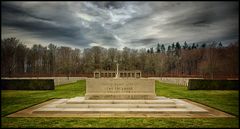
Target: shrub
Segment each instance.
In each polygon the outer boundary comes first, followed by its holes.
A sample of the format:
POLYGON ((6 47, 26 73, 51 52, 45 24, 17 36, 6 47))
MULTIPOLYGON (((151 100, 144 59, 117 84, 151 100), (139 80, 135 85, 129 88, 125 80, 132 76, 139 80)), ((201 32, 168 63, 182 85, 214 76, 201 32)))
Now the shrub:
POLYGON ((55 89, 54 84, 54 80, 52 79, 1 79, 1 89, 4 90, 53 90, 55 89))
POLYGON ((239 80, 212 80, 196 79, 189 79, 188 86, 188 90, 238 90, 239 88, 239 80))

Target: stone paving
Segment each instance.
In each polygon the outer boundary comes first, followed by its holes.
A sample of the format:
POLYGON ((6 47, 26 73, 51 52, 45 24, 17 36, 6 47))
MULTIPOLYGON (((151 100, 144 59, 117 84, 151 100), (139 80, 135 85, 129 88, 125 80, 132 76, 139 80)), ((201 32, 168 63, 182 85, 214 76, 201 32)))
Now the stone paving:
POLYGON ((178 117, 185 118, 218 117, 234 117, 234 116, 198 103, 193 102, 189 100, 183 99, 174 99, 163 97, 156 97, 156 100, 85 100, 84 97, 74 97, 76 98, 64 99, 53 99, 48 101, 31 107, 17 112, 9 115, 6 117, 161 117, 178 117))

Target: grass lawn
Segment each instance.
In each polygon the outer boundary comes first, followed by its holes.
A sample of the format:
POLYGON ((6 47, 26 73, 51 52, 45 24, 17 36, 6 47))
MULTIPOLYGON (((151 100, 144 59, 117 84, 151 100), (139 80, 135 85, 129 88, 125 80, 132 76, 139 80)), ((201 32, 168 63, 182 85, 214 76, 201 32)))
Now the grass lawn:
POLYGON ((100 127, 173 127, 177 128, 186 127, 214 127, 219 128, 228 127, 232 127, 239 128, 239 91, 235 91, 227 90, 229 91, 193 90, 194 91, 189 90, 185 87, 178 86, 173 84, 159 83, 161 82, 156 81, 156 94, 159 96, 164 96, 172 98, 186 98, 221 110, 235 115, 238 117, 236 118, 59 118, 9 118, 3 117, 9 114, 15 112, 19 110, 42 102, 52 98, 70 98, 78 96, 84 96, 85 92, 85 81, 80 81, 70 84, 58 86, 54 91, 9 91, 1 91, 1 126, 6 128, 7 127, 28 127, 26 128, 35 127, 100 127))
POLYGON ((156 82, 156 92, 157 96, 163 96, 171 98, 186 98, 193 101, 201 103, 220 110, 227 112, 231 114, 239 116, 239 91, 237 90, 187 90, 187 87, 182 86, 178 86, 174 84, 161 83, 157 81, 156 82))

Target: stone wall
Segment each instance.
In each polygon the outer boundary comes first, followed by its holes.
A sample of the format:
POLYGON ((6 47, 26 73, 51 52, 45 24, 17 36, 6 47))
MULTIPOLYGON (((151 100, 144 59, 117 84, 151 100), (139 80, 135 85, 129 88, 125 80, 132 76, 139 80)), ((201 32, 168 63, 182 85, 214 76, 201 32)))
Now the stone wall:
MULTIPOLYGON (((141 78, 141 71, 139 70, 135 70, 131 71, 118 71, 118 78, 141 78)), ((105 71, 101 70, 103 71, 96 70, 95 72, 94 70, 94 78, 115 78, 117 73, 117 71, 105 71)))
MULTIPOLYGON (((176 84, 186 86, 188 85, 188 80, 191 79, 202 79, 200 78, 189 78, 173 77, 149 77, 147 78, 141 78, 144 79, 152 79, 157 80, 161 82, 176 84)), ((76 82, 78 80, 84 80, 88 78, 89 77, 68 77, 70 78, 66 77, 38 77, 40 79, 54 79, 54 82, 55 86, 65 84, 76 82)), ((10 78, 13 79, 21 79, 19 78, 26 79, 37 79, 37 77, 18 77, 16 78, 10 78)), ((4 78, 2 79, 6 79, 8 78, 4 78)))
POLYGON ((68 77, 70 78, 66 77, 54 77, 55 86, 56 85, 60 85, 64 84, 73 83, 79 80, 84 80, 88 77, 68 77))
POLYGON ((157 80, 161 82, 175 84, 184 86, 188 86, 188 83, 189 79, 203 79, 201 78, 188 78, 174 77, 149 77, 149 79, 153 79, 157 80))

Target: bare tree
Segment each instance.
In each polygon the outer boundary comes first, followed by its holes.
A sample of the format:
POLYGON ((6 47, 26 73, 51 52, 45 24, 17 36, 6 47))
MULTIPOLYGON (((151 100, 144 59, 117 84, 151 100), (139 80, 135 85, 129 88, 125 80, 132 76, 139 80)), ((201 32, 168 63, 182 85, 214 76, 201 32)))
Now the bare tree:
POLYGON ((2 71, 1 69, 3 75, 11 76, 14 72, 16 65, 16 51, 18 44, 19 46, 20 41, 15 38, 9 38, 1 40, 2 44, 1 42, 1 58, 2 56, 1 63, 1 67, 2 71))

